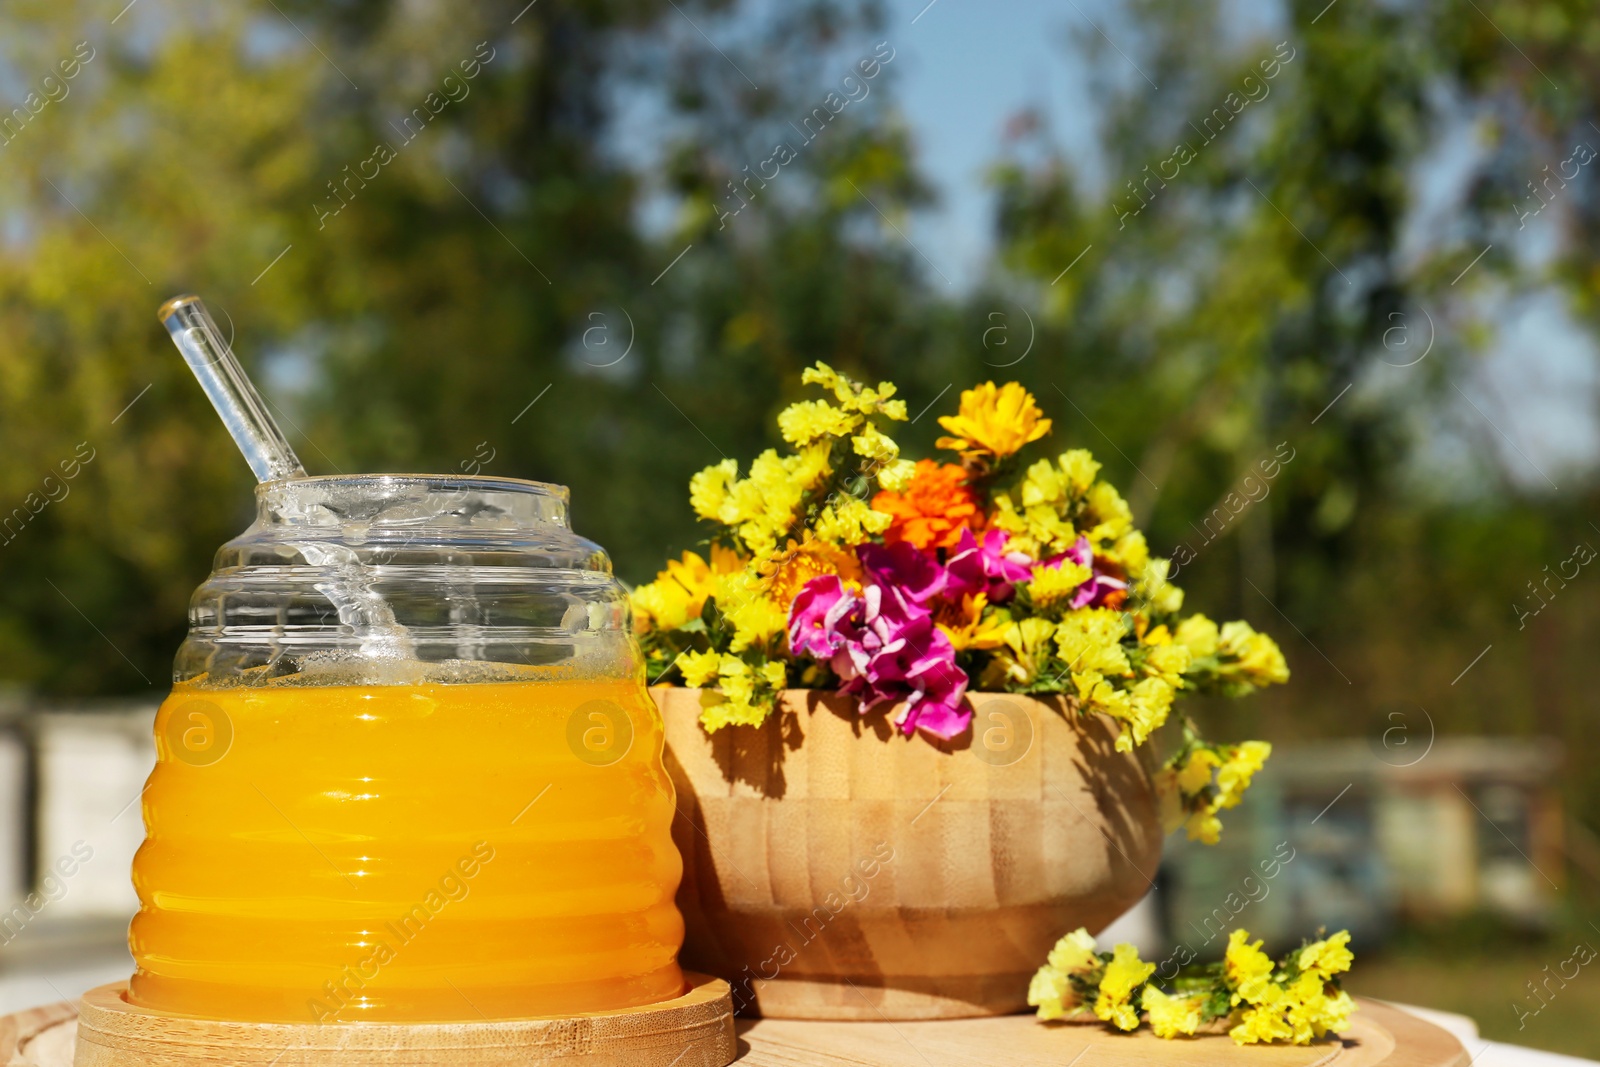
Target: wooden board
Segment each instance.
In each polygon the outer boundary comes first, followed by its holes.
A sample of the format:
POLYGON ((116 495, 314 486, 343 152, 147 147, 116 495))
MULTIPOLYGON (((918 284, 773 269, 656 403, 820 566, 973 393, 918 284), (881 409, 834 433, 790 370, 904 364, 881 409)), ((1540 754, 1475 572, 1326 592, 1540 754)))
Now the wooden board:
POLYGON ((1377 1067, 1467 1067, 1471 1060, 1459 1042, 1448 1032, 1388 1005, 1364 999, 1342 1041, 1300 1046, 1239 1046, 1221 1032, 1172 1041, 1158 1039, 1146 1029, 1125 1035, 1093 1022, 1041 1024, 1031 1016, 877 1023, 764 1020, 740 1027, 740 1067, 971 1067, 1064 1067, 1081 1059, 1084 1067, 1377 1067))
MULTIPOLYGON (((759 1020, 739 1023, 737 1067, 971 1067, 1063 1067, 1082 1055, 1086 1067, 1233 1067, 1467 1067, 1470 1061, 1460 1043, 1446 1031, 1381 1002, 1360 999, 1361 1008, 1343 1040, 1302 1047, 1238 1047, 1222 1034, 1165 1042, 1143 1031, 1127 1036, 1090 1023, 1041 1024, 1029 1016, 889 1023, 759 1020)), ((0 1067, 70 1067, 78 1018, 73 1005, 59 1004, 0 1018, 0 1067)), ((468 1055, 450 1059, 413 1048, 408 1059, 379 1059, 370 1048, 346 1062, 451 1064, 508 1062, 468 1055)), ((680 1042, 677 1067, 711 1067, 727 1061, 685 1051, 680 1042)), ((515 1062, 526 1065, 567 1062, 634 1063, 627 1060, 579 1061, 532 1057, 525 1048, 515 1062)), ((86 1062, 179 1064, 194 1061, 125 1059, 86 1062)), ((285 1066, 314 1062, 285 1054, 279 1063, 285 1066)), ((254 1061, 228 1056, 210 1062, 240 1064, 254 1061)))
MULTIPOLYGON (((652 1006, 555 1018, 454 1023, 393 1024, 389 1023, 277 1024, 199 1020, 131 1005, 123 997, 125 982, 90 990, 79 1004, 75 1030, 74 1067, 183 1067, 195 1064, 271 1067, 367 1067, 371 1065, 558 1065, 570 1067, 725 1067, 737 1054, 729 986, 720 979, 689 973, 690 990, 679 998, 652 1006)), ((53 1033, 36 1021, 18 1025, 32 1027, 38 1045, 53 1033)), ((36 1058, 11 1062, 45 1064, 36 1058)), ((58 1035, 52 1050, 64 1044, 58 1035)))

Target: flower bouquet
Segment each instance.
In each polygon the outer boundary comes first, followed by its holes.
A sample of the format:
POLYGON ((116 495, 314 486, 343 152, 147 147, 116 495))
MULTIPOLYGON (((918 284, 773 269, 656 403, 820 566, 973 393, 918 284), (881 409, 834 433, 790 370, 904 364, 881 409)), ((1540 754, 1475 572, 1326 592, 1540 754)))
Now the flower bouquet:
POLYGON ((842 986, 879 988, 872 1011, 908 1017, 1018 1010, 1032 969, 1064 928, 1102 926, 1145 893, 1159 857, 1161 825, 1215 843, 1222 810, 1235 805, 1271 750, 1265 743, 1211 744, 1186 716, 1167 760, 1157 766, 1146 743, 1168 720, 1179 692, 1245 693, 1289 677, 1276 643, 1247 624, 1180 615, 1184 599, 1089 451, 1074 449, 1026 462, 1022 453, 1050 433, 1051 423, 1022 385, 986 383, 961 394, 958 412, 939 419, 952 462, 904 458, 888 430, 908 415, 892 384, 867 387, 819 362, 802 377, 827 395, 791 404, 777 419, 790 451, 766 450, 744 470, 728 458, 691 478, 690 505, 712 530, 704 552, 687 552, 631 595, 635 624, 666 725, 669 769, 678 780, 688 963, 745 984, 764 1014, 850 1016, 842 986), (811 899, 864 854, 896 873, 868 886, 875 898, 835 908, 811 899), (851 960, 834 947, 796 949, 790 941, 820 905, 831 926, 851 927, 851 960), (940 835, 942 854, 917 873, 882 857, 929 846, 927 834, 940 835), (956 959, 973 937, 994 936, 996 923, 1011 924, 1004 945, 956 959), (935 875, 939 866, 990 869, 984 885, 935 875), (929 926, 893 928, 923 911, 929 926))
MULTIPOLYGON (((1052 429, 1031 395, 1016 382, 964 391, 957 415, 941 417, 939 447, 957 453, 960 463, 904 459, 883 424, 906 419, 906 407, 889 382, 868 389, 819 362, 802 379, 831 391, 833 400, 798 401, 777 417, 791 453, 764 452, 742 479, 732 458, 697 473, 690 483, 691 506, 714 526, 706 557, 690 551, 632 594, 636 628, 655 682, 710 688, 699 717, 706 731, 764 723, 785 688, 836 690, 852 697, 862 716, 885 708, 900 731, 950 740, 971 728, 970 690, 1062 695, 1073 712, 1101 712, 1118 721, 1118 750, 1140 746, 1166 721, 1178 692, 1245 693, 1289 678, 1276 642, 1241 620, 1218 625, 1202 614, 1179 617, 1185 595, 1167 579, 1170 561, 1153 557, 1124 500, 1088 451, 1075 448, 1017 470, 1017 454, 1052 429)), ((1234 806, 1271 750, 1265 742, 1209 745, 1186 717, 1181 740, 1160 775, 1169 819, 1186 823, 1190 838, 1214 843, 1220 831, 1217 810, 1234 806)))

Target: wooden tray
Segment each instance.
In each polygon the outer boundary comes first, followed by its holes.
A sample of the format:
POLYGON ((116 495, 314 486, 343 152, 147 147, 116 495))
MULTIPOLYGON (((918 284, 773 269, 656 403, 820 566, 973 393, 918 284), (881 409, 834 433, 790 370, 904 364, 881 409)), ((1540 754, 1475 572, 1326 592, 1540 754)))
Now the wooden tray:
MULTIPOLYGON (((738 1028, 737 1067, 955 1067, 1060 1067, 1081 1061, 1085 1067, 1132 1067, 1156 1064, 1189 1067, 1468 1067, 1469 1057, 1458 1041, 1444 1030, 1381 1002, 1363 999, 1344 1040, 1303 1047, 1239 1047, 1221 1034, 1164 1042, 1143 1031, 1126 1036, 1092 1023, 1041 1024, 1029 1016, 891 1023, 825 1022, 778 1020, 740 1021, 738 1028)), ((73 1064, 79 1009, 65 1002, 0 1018, 0 1067, 68 1067, 73 1064)), ((370 1046, 347 1062, 457 1065, 505 1062, 473 1053, 432 1052, 416 1044, 378 1056, 370 1046)), ((331 1061, 307 1059, 304 1050, 289 1050, 278 1057, 214 1053, 211 1064, 293 1067, 331 1061)), ((515 1062, 523 1065, 577 1063, 632 1065, 659 1061, 628 1057, 630 1052, 615 1049, 610 1059, 575 1060, 552 1048, 536 1059, 524 1048, 515 1062)), ((698 1051, 679 1040, 676 1067, 719 1067, 727 1062, 720 1052, 698 1051)), ((113 1058, 80 1061, 103 1064, 155 1063, 178 1065, 193 1060, 113 1058)))

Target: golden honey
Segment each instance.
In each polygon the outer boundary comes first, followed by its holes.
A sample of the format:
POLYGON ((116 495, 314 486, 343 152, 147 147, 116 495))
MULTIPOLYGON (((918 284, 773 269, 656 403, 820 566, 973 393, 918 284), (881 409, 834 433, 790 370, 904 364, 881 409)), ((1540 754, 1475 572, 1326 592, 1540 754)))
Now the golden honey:
POLYGON ((129 936, 137 967, 128 996, 141 1006, 206 1018, 281 1022, 426 1021, 518 1018, 640 1006, 680 996, 685 984, 676 960, 684 929, 673 900, 682 864, 669 836, 674 794, 661 762, 662 734, 658 713, 639 683, 615 679, 584 681, 531 669, 514 681, 382 685, 177 685, 156 716, 158 762, 142 799, 147 838, 133 865, 141 906, 129 936))

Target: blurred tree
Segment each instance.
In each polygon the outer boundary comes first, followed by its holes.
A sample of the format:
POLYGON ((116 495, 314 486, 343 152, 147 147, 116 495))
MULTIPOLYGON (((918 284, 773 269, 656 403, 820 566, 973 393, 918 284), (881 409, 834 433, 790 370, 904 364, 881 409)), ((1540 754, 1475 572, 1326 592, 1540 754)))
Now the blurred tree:
POLYGON ((499 473, 571 484, 579 528, 614 549, 625 575, 648 576, 668 543, 686 546, 697 537, 682 497, 688 473, 723 454, 749 455, 771 439, 770 410, 804 364, 823 356, 879 371, 924 349, 935 324, 907 254, 870 237, 879 208, 894 214, 924 194, 910 171, 906 134, 884 101, 894 68, 874 4, 810 2, 767 15, 716 1, 548 0, 535 6, 365 3, 131 7, 112 18, 84 4, 11 4, 0 69, 18 97, 64 60, 80 58, 65 95, 28 119, 0 150, 4 242, 0 262, 0 419, 6 445, 0 501, 21 508, 3 549, 6 598, 0 617, 0 677, 59 693, 118 692, 160 685, 183 628, 183 605, 215 547, 248 521, 248 474, 152 316, 162 298, 190 288, 208 298, 314 473, 408 469, 499 473), (728 183, 772 156, 775 136, 793 150, 771 183, 746 183, 742 213, 728 183), (82 442, 86 459, 69 483, 59 476, 82 442))
MULTIPOLYGON (((1070 158, 1033 124, 996 167, 1002 266, 989 299, 1030 291, 1045 314, 1044 359, 1028 371, 1044 397, 1058 392, 1064 430, 1101 451, 1150 525, 1153 549, 1185 560, 1178 580, 1207 610, 1240 611, 1283 635, 1297 679, 1261 702, 1210 710, 1281 738, 1384 730, 1398 707, 1416 732, 1552 732, 1587 753, 1597 740, 1581 709, 1594 679, 1572 650, 1600 635, 1593 597, 1567 594, 1533 625, 1518 610, 1539 611, 1546 572, 1599 534, 1590 470, 1542 471, 1508 433, 1494 389, 1512 294, 1553 293, 1579 317, 1593 318, 1596 273, 1594 151, 1600 140, 1588 78, 1600 39, 1574 3, 1294 5, 1245 30, 1234 5, 1128 0, 1123 53, 1086 34, 1079 53, 1093 64, 1104 105, 1096 168, 1070 158), (1525 214, 1549 207, 1544 234, 1523 233, 1525 214), (1270 478, 1260 464, 1293 455, 1270 478), (1472 146, 1464 168, 1447 150, 1472 146)), ((1600 799, 1595 760, 1574 756, 1573 810, 1592 813, 1600 799)))

